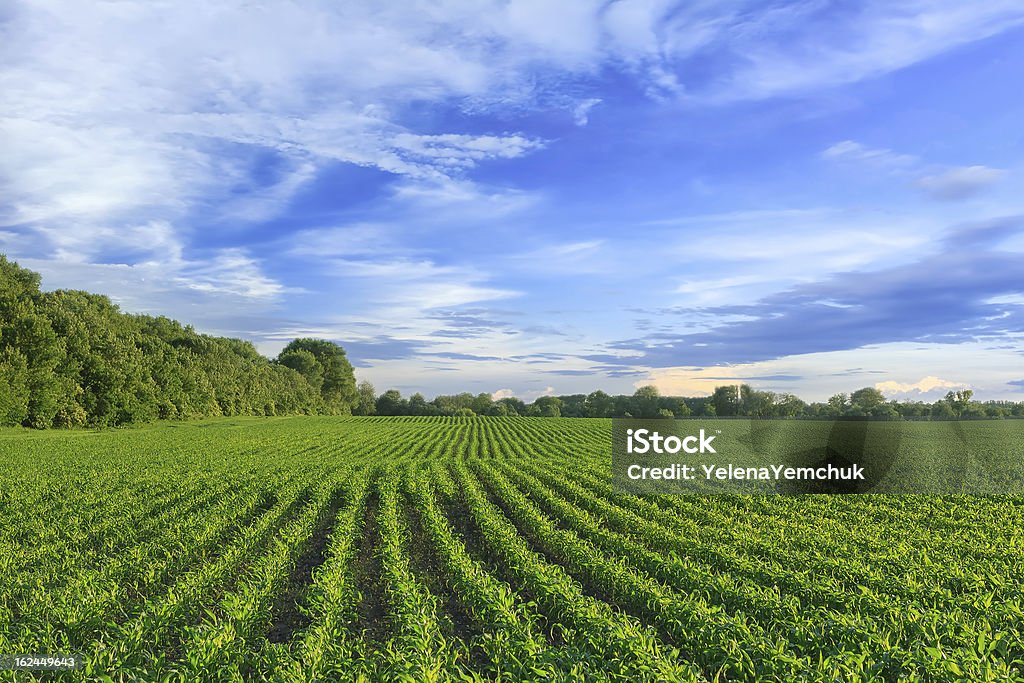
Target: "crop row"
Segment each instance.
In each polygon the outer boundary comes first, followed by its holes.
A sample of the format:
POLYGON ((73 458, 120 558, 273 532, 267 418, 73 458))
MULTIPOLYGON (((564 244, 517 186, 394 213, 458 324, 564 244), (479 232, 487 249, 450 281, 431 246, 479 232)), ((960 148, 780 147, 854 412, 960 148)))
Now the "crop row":
POLYGON ((0 439, 0 454, 10 463, 0 495, 0 543, 16 552, 0 554, 0 652, 82 653, 86 666, 66 679, 127 680, 577 681, 828 680, 1024 680, 1023 505, 1009 498, 637 496, 614 489, 608 475, 609 424, 605 421, 397 417, 240 419, 112 432, 69 432, 0 439))

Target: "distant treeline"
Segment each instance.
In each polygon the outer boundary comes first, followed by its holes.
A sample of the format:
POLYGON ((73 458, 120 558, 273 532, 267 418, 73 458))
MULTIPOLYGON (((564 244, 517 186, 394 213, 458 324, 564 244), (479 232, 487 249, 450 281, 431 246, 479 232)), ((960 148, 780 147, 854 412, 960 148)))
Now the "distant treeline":
POLYGON ((428 402, 419 392, 406 399, 394 388, 376 396, 372 385, 363 381, 358 388, 359 399, 352 412, 363 415, 410 415, 566 417, 625 417, 648 418, 699 417, 845 417, 866 416, 880 418, 975 418, 1024 417, 1024 403, 1001 401, 973 402, 971 390, 951 391, 942 399, 932 403, 887 401, 881 391, 868 387, 846 394, 836 394, 824 403, 807 403, 792 394, 756 390, 746 384, 717 387, 711 397, 683 397, 661 396, 655 386, 643 386, 631 395, 611 395, 599 390, 591 393, 559 396, 543 396, 528 404, 514 397, 495 400, 488 393, 474 394, 441 395, 428 402))
POLYGON ((710 397, 662 397, 654 386, 643 386, 631 395, 609 395, 602 391, 564 396, 542 396, 528 404, 514 396, 495 400, 490 393, 442 395, 428 401, 419 392, 406 399, 394 388, 378 396, 367 381, 356 385, 353 369, 341 347, 327 340, 295 339, 273 361, 259 354, 250 342, 201 334, 169 318, 122 313, 107 297, 76 290, 40 291, 40 276, 0 256, 0 426, 55 427, 110 426, 164 419, 183 419, 214 416, 311 414, 584 417, 668 417, 713 416, 796 417, 868 416, 893 418, 1024 417, 1024 403, 973 401, 970 390, 955 391, 935 403, 889 401, 875 388, 864 388, 849 394, 837 394, 824 403, 807 403, 792 394, 757 391, 746 385, 718 386, 710 397))
POLYGON ((134 422, 227 415, 350 414, 356 395, 353 369, 340 346, 327 341, 306 339, 292 341, 273 362, 259 354, 250 342, 201 334, 168 318, 124 314, 106 297, 81 291, 41 292, 39 275, 0 256, 0 425, 38 427, 111 426, 134 422))

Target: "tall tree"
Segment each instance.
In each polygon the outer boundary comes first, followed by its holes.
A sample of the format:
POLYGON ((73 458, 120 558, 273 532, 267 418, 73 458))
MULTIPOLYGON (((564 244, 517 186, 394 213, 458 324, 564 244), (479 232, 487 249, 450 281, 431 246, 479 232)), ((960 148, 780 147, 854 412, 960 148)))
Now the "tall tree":
POLYGON ((386 390, 377 400, 376 405, 377 414, 387 416, 401 415, 406 414, 408 405, 401 395, 399 391, 395 389, 386 390))
POLYGON ((652 418, 659 417, 659 393, 657 388, 653 385, 646 385, 640 387, 634 392, 633 397, 631 414, 635 417, 640 418, 652 418))
POLYGON ((561 417, 561 412, 562 402, 559 398, 552 396, 541 396, 535 400, 531 407, 531 412, 541 417, 561 417))
POLYGON ((947 393, 944 400, 950 405, 955 415, 963 415, 967 409, 973 395, 973 391, 969 389, 961 389, 963 390, 951 391, 947 393))
POLYGON ((527 406, 521 399, 514 397, 505 397, 498 400, 497 403, 505 406, 506 413, 511 416, 525 416, 527 413, 527 406))
POLYGON ((376 413, 376 398, 374 386, 369 382, 364 380, 357 385, 357 399, 352 411, 354 415, 368 416, 376 413))
POLYGON ((843 415, 849 406, 849 402, 847 394, 843 393, 839 393, 830 397, 827 404, 828 406, 829 414, 836 416, 843 415))
POLYGON ((306 351, 313 355, 321 369, 322 375, 321 394, 325 406, 329 412, 340 414, 350 414, 357 398, 357 392, 354 371, 343 349, 338 345, 327 340, 304 338, 293 340, 283 349, 280 357, 283 358, 296 351, 306 351))
POLYGON ((480 393, 474 398, 470 407, 477 415, 486 415, 493 404, 493 399, 490 393, 480 393))
POLYGON ((427 402, 422 393, 416 392, 409 398, 408 409, 410 414, 416 416, 421 416, 435 414, 435 410, 433 406, 427 402))
POLYGON ((711 398, 711 402, 714 406, 716 416, 733 416, 738 414, 739 406, 739 393, 735 385, 724 385, 715 388, 711 398))
POLYGON ((614 409, 614 401, 608 394, 601 390, 597 390, 587 395, 584 404, 584 409, 587 417, 593 417, 602 418, 611 416, 614 409))
POLYGON ((850 397, 850 408, 852 413, 856 415, 873 415, 877 409, 885 403, 885 398, 881 391, 873 387, 865 387, 853 392, 850 397))

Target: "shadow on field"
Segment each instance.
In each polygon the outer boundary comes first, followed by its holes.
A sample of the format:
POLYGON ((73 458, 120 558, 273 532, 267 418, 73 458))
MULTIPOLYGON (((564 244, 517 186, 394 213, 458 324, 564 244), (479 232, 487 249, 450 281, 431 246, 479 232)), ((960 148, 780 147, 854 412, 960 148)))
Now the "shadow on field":
POLYGON ((791 424, 770 420, 751 420, 749 436, 739 438, 756 453, 783 452, 786 465, 790 466, 819 468, 831 466, 841 470, 849 470, 855 466, 863 467, 864 479, 796 480, 778 480, 777 491, 786 494, 854 494, 872 492, 888 475, 899 456, 902 430, 890 428, 885 449, 869 448, 869 424, 882 425, 879 421, 868 418, 851 417, 832 420, 827 427, 827 437, 824 423, 817 439, 820 445, 791 450, 779 445, 780 425, 791 424))
POLYGON ((357 589, 361 598, 358 610, 358 621, 355 625, 355 631, 374 644, 383 643, 387 630, 387 618, 382 581, 383 571, 377 548, 379 536, 379 531, 376 519, 380 504, 377 482, 373 482, 366 503, 363 533, 358 554, 354 563, 354 575, 357 589))
POLYGON ((285 643, 290 641, 294 633, 307 627, 310 622, 310 617, 301 611, 300 607, 313 581, 313 572, 324 563, 329 538, 344 500, 344 489, 339 489, 332 492, 329 504, 325 512, 321 517, 306 549, 297 561, 290 574, 285 587, 278 596, 272 608, 271 624, 266 638, 272 643, 285 643))

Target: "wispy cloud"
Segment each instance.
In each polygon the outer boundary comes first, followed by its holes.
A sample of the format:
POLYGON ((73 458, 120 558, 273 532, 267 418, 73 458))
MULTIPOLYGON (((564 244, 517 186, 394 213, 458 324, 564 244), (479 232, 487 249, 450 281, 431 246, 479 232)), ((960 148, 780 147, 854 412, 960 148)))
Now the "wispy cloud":
POLYGON ((1018 216, 955 229, 946 238, 943 249, 913 263, 881 269, 838 273, 820 281, 806 283, 759 299, 748 305, 730 305, 707 309, 714 314, 744 316, 702 332, 674 335, 662 333, 616 343, 609 347, 638 353, 642 357, 619 359, 623 364, 665 367, 687 363, 705 365, 748 363, 797 354, 849 349, 885 342, 920 340, 953 343, 1024 331, 1024 316, 1016 307, 990 303, 996 295, 1021 292, 1022 287, 1018 272, 1021 255, 992 249, 993 237, 1021 232, 1023 224, 1018 216))
POLYGON ((846 161, 869 164, 887 169, 903 170, 919 164, 918 158, 912 155, 900 154, 885 148, 874 148, 852 140, 844 140, 828 147, 822 153, 822 157, 829 160, 846 161))
POLYGON ((613 270, 605 251, 606 242, 603 238, 568 242, 553 241, 533 249, 511 254, 505 260, 508 267, 522 271, 547 273, 562 276, 570 274, 603 273, 612 276, 613 270))
MULTIPOLYGON (((841 8, 829 3, 795 3, 776 5, 749 14, 731 5, 721 11, 715 37, 703 40, 705 44, 723 43, 730 54, 743 57, 730 77, 710 87, 707 96, 717 101, 729 101, 798 93, 850 83, 898 70, 965 44, 997 34, 1024 23, 1024 8, 1011 0, 981 3, 963 3, 947 0, 924 3, 914 0, 875 4, 849 5, 841 8)), ((678 31, 686 31, 687 24, 681 21, 678 31)))
POLYGON ((199 261, 184 261, 171 267, 155 261, 136 264, 101 264, 33 259, 19 259, 20 264, 41 273, 45 289, 77 289, 106 294, 127 312, 170 316, 210 334, 244 335, 255 340, 261 339, 272 330, 287 328, 280 316, 280 301, 290 290, 262 272, 261 265, 236 250, 199 261))
POLYGON ((573 117, 574 123, 578 126, 586 126, 589 122, 589 112, 596 106, 603 101, 599 98, 589 98, 577 104, 573 112, 573 117))
MULTIPOLYGON (((785 136, 816 140, 827 162, 905 184, 939 200, 974 198, 1016 167, 1012 159, 977 155, 999 147, 951 137, 946 148, 911 147, 913 135, 879 140, 872 112, 889 120, 884 97, 809 132, 771 123, 796 99, 862 100, 859 92, 830 89, 886 74, 1023 25, 1024 8, 1009 0, 980 3, 904 0, 876 4, 632 1, 365 3, 344 2, 92 3, 54 0, 5 8, 0 45, 0 247, 44 274, 45 287, 71 286, 108 293, 130 310, 171 314, 208 330, 251 336, 268 352, 299 333, 336 338, 386 380, 409 384, 421 368, 455 385, 537 391, 551 378, 527 375, 530 368, 560 373, 559 391, 613 378, 623 388, 644 372, 686 359, 710 364, 901 339, 969 339, 1016 329, 1021 311, 1009 304, 1013 234, 997 246, 995 227, 938 244, 934 211, 950 222, 978 205, 927 204, 920 211, 848 201, 813 186, 821 161, 785 136), (950 157, 945 166, 929 158, 939 148, 950 157)), ((798 370, 751 368, 742 377, 798 376, 798 370)), ((1020 211, 1009 202, 980 216, 1020 211)))
MULTIPOLYGON (((243 3, 221 3, 215 13, 149 4, 118 3, 90 7, 60 2, 50 10, 19 5, 7 19, 3 102, 0 113, 5 153, 0 168, 8 201, 7 222, 39 225, 59 223, 102 251, 105 244, 102 230, 157 219, 181 223, 193 212, 224 204, 236 188, 251 183, 251 162, 239 154, 225 155, 224 143, 272 150, 284 158, 285 176, 261 191, 262 199, 250 203, 226 202, 226 218, 245 221, 273 215, 327 162, 343 161, 417 179, 438 181, 491 159, 509 158, 537 152, 545 142, 521 133, 419 132, 402 123, 401 110, 407 102, 464 100, 467 107, 499 107, 514 101, 550 101, 566 78, 588 79, 604 67, 624 69, 656 91, 722 99, 748 99, 856 80, 906 66, 961 44, 1002 32, 1024 21, 1019 3, 889 3, 836 13, 812 4, 765 7, 753 3, 680 5, 657 1, 601 6, 586 2, 489 4, 442 3, 412 11, 352 4, 271 4, 254 9, 243 3), (701 57, 719 76, 706 84, 690 73, 690 60, 701 57)), ((579 126, 602 97, 565 102, 579 126)))
POLYGON ((933 199, 947 201, 966 199, 976 195, 1007 175, 1007 171, 981 165, 936 167, 932 164, 927 164, 917 156, 898 153, 890 149, 871 147, 852 140, 846 140, 830 146, 823 151, 821 157, 827 160, 858 165, 898 176, 914 176, 913 185, 933 199))
POLYGON ((958 200, 968 198, 977 194, 1007 175, 1005 170, 976 165, 972 166, 952 168, 936 175, 927 175, 920 178, 916 181, 916 185, 932 198, 940 200, 958 200))
POLYGON ((544 143, 518 135, 497 136, 489 135, 476 136, 451 134, 437 135, 416 135, 408 133, 403 133, 395 136, 393 143, 404 155, 423 164, 444 169, 463 169, 470 168, 480 162, 491 159, 514 158, 541 148, 544 143))
POLYGON ((176 277, 177 282, 190 289, 216 294, 231 293, 245 298, 275 300, 287 290, 284 286, 263 274, 259 263, 240 249, 233 248, 220 251, 210 260, 200 264, 195 264, 182 269, 181 275, 176 277))
POLYGON ((325 264, 335 279, 350 281, 360 279, 368 281, 366 286, 354 288, 350 293, 359 295, 361 306, 384 306, 384 312, 396 314, 403 309, 419 311, 456 306, 483 301, 511 298, 518 295, 517 291, 491 287, 481 284, 488 277, 483 273, 467 267, 440 265, 430 260, 396 259, 383 260, 375 259, 358 260, 337 258, 325 264))

